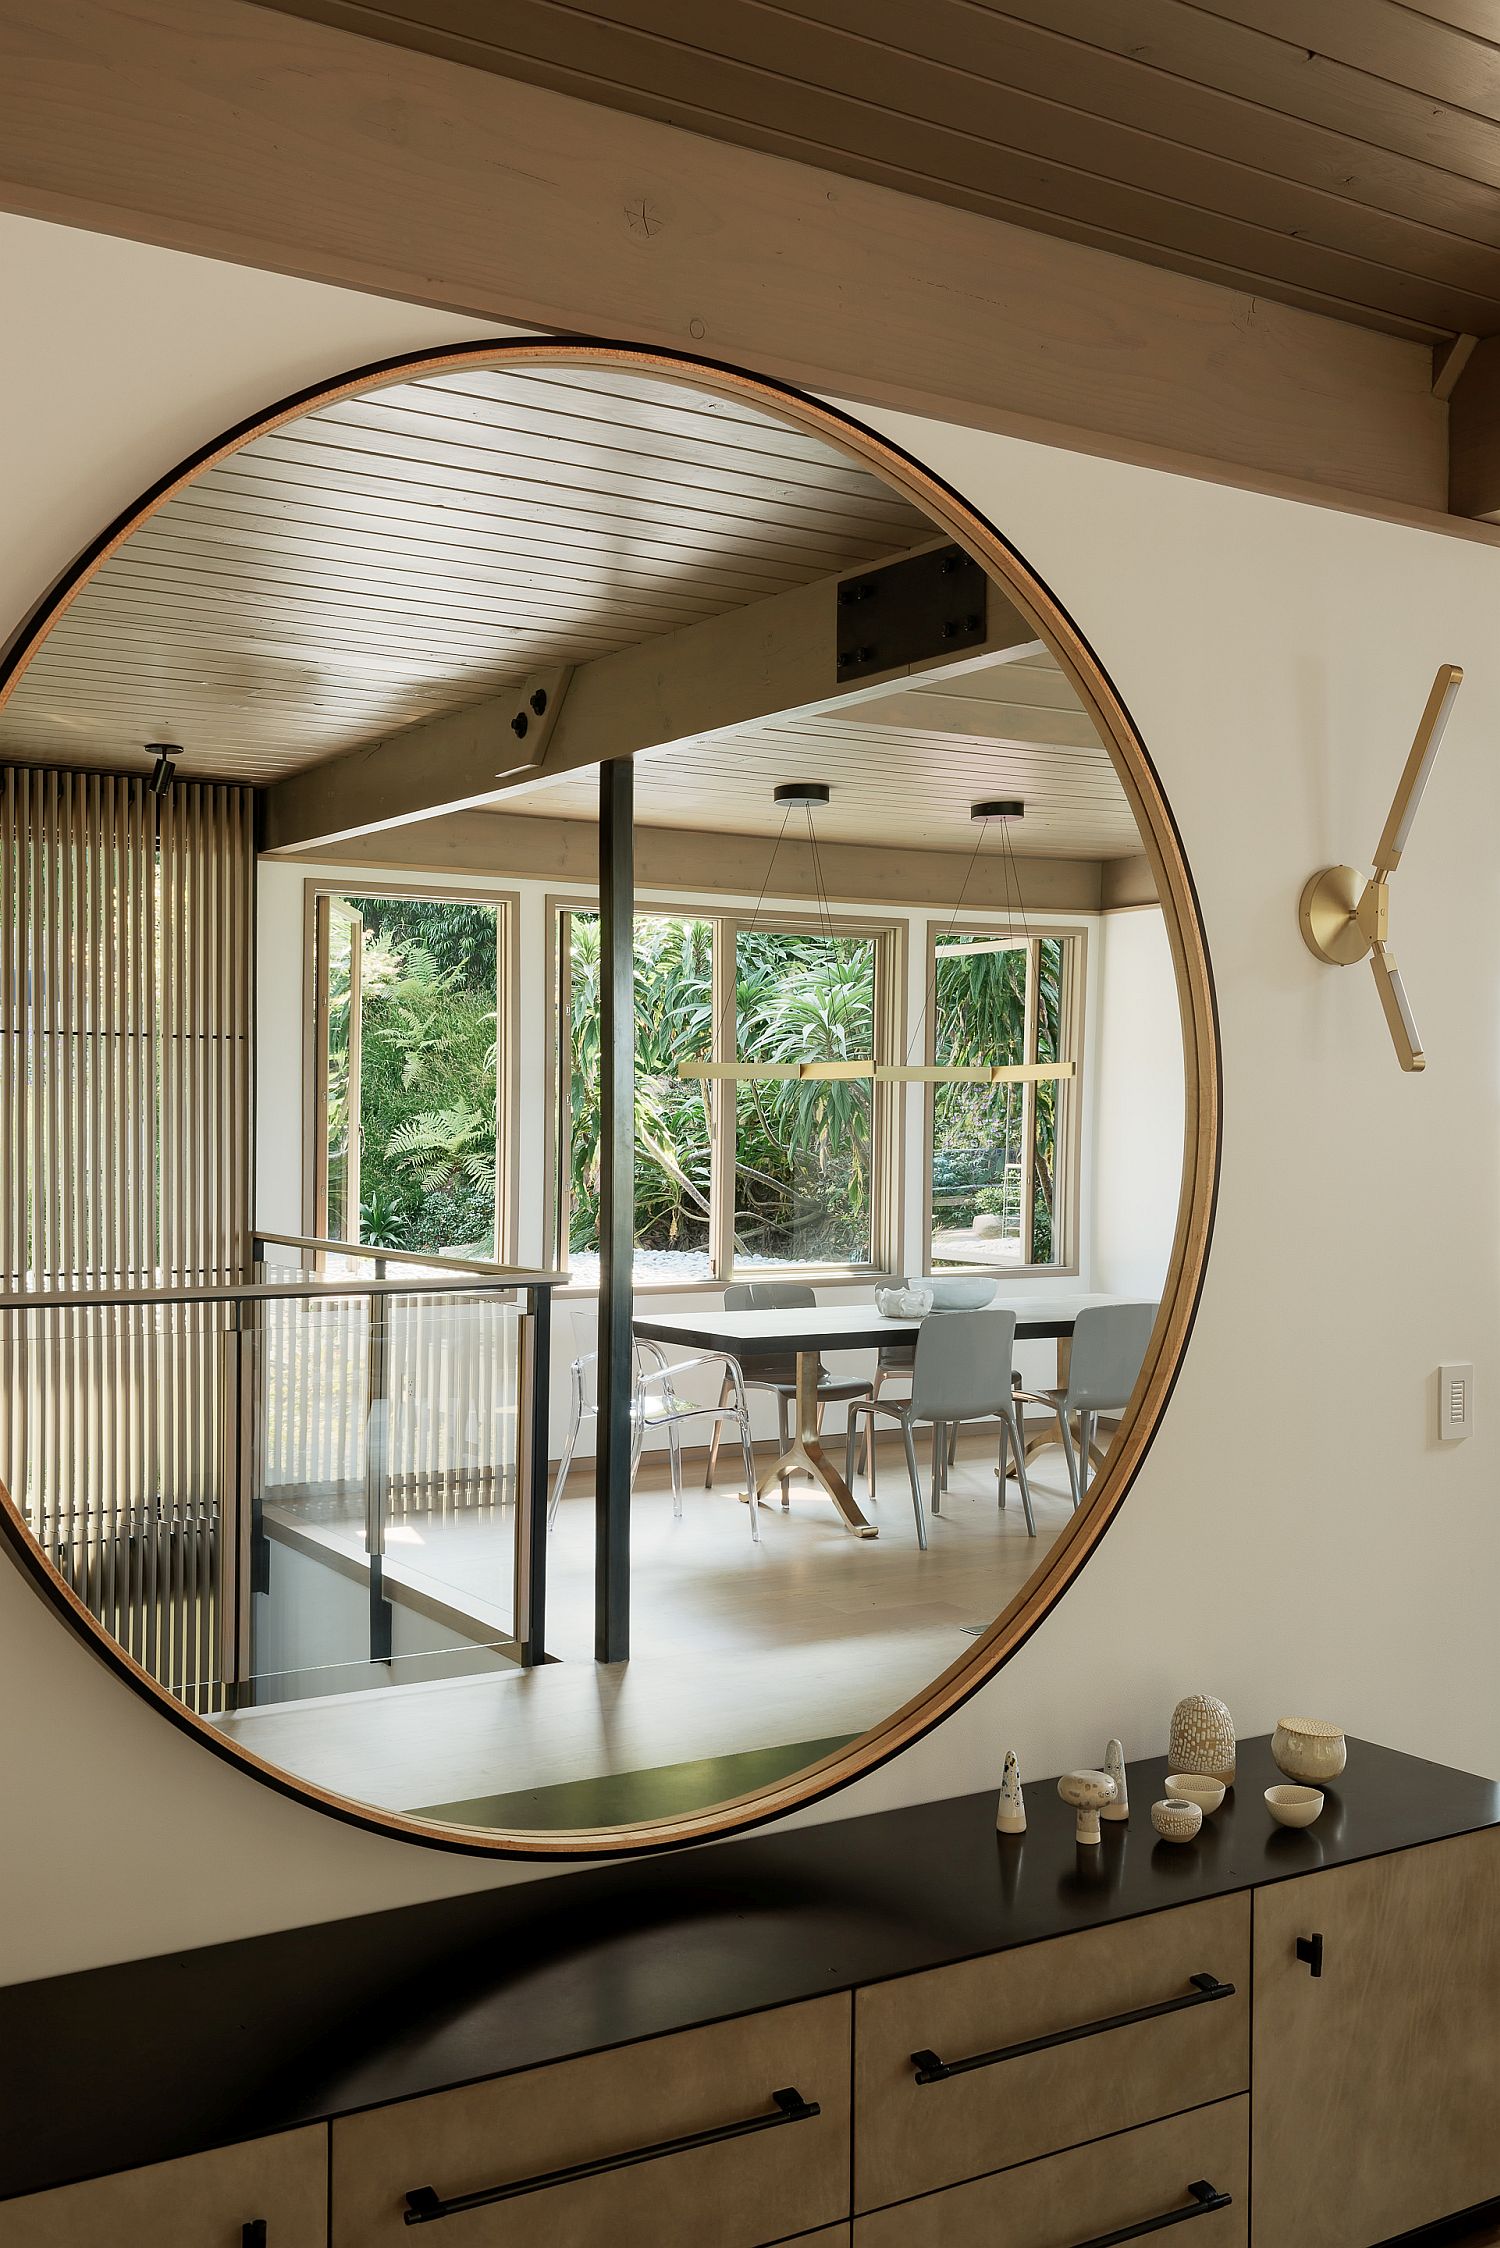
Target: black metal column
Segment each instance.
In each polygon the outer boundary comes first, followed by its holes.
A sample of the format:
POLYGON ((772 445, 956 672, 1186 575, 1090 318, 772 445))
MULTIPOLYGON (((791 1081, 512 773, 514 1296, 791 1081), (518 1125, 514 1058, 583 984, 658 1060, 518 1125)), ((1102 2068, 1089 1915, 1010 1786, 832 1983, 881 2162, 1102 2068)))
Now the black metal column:
POLYGON ((600 1662, 624 1661, 629 1656, 633 1222, 634 1218, 633 765, 627 757, 601 764, 599 837, 601 944, 600 983, 601 1040, 600 1263, 596 1506, 595 1655, 600 1662))
POLYGON ((522 1509, 526 1517, 521 1558, 526 1578, 520 1601, 525 1620, 521 1640, 520 1660, 524 1668, 545 1662, 550 1412, 551 1290, 538 1285, 527 1291, 527 1308, 531 1322, 531 1394, 527 1451, 529 1473, 526 1487, 517 1492, 518 1526, 522 1509))

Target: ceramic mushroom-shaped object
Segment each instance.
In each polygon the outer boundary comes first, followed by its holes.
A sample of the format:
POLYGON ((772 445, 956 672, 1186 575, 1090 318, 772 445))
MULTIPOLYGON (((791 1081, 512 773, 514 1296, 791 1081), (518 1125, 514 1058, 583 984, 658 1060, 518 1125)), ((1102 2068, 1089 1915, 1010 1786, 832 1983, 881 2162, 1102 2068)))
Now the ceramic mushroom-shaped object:
POLYGON ((1057 1783, 1060 1798, 1076 1810, 1075 1839, 1080 1845, 1097 1845, 1101 1842, 1100 1812, 1115 1796, 1115 1783, 1107 1773, 1097 1770, 1078 1770, 1062 1776, 1057 1783))

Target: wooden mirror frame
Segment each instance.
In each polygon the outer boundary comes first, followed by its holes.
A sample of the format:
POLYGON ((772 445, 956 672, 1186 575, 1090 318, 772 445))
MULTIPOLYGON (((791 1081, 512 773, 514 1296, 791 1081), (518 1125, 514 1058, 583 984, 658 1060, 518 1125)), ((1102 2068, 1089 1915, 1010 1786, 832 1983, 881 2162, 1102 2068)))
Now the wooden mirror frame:
POLYGON ((1056 1605, 1114 1520, 1150 1446, 1175 1383, 1197 1309, 1212 1231, 1220 1153, 1221 1075, 1215 994, 1198 900, 1177 828, 1151 759, 1108 675, 1066 610, 990 522, 922 464, 858 421, 792 388, 717 362, 593 339, 527 339, 452 346, 383 360, 292 395, 195 452, 122 513, 45 594, 0 656, 0 708, 62 615, 136 529, 205 471, 256 439, 334 401, 402 380, 464 369, 600 365, 734 396, 823 439, 893 486, 978 560, 1036 623, 1099 731, 1136 819, 1155 879, 1173 953, 1184 1045, 1185 1109, 1183 1177, 1167 1280, 1140 1387, 1083 1508, 1072 1516, 1032 1576, 971 1648, 919 1693, 844 1749, 783 1780, 701 1811, 612 1828, 504 1833, 445 1826, 334 1795, 252 1754, 177 1701, 115 1642, 54 1570, 1 1483, 0 1531, 31 1583, 106 1666, 213 1753, 287 1796, 367 1830, 459 1853, 500 1858, 584 1860, 691 1846, 773 1821, 842 1789, 917 1742, 997 1674, 1056 1605))

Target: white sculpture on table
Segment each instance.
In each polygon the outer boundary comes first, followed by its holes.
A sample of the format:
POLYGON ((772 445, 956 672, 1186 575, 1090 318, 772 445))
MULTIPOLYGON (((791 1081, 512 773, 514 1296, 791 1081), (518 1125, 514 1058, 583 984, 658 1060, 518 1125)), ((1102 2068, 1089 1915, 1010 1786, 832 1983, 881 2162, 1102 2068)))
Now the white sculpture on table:
POLYGON ((1123 1749, 1119 1738, 1112 1738, 1108 1743, 1102 1768, 1115 1783, 1115 1797, 1101 1811, 1101 1818, 1114 1822, 1126 1822, 1129 1816, 1128 1787, 1123 1749))
POLYGON ((1076 1809, 1075 1838, 1079 1845, 1092 1846, 1101 1843, 1100 1812, 1114 1798, 1116 1784, 1108 1774, 1097 1770, 1080 1770, 1065 1775, 1057 1781, 1060 1798, 1076 1809))
POLYGON ((1011 1750, 1006 1753, 1000 1790, 996 1821, 998 1833, 1017 1835, 1025 1833, 1027 1825, 1023 1791, 1015 1752, 1011 1750))

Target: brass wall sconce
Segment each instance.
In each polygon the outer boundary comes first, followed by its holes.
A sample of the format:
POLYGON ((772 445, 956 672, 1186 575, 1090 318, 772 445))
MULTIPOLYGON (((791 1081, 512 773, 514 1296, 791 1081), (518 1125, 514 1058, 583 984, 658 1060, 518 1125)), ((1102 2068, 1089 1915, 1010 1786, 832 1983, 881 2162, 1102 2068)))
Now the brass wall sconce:
POLYGON ((1372 876, 1366 882, 1352 866, 1326 867, 1309 878, 1299 900, 1299 926, 1309 950, 1326 965, 1347 966, 1369 957, 1389 1031, 1403 1071, 1414 1072, 1425 1068, 1425 1056, 1397 964, 1388 944, 1389 878, 1399 865, 1464 673, 1459 665, 1442 665, 1437 673, 1373 860, 1372 876))

